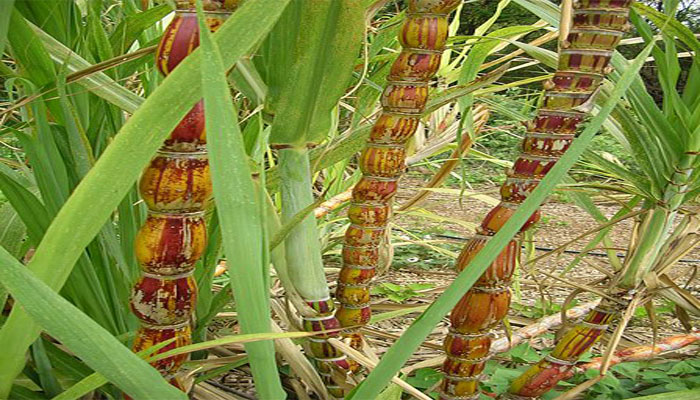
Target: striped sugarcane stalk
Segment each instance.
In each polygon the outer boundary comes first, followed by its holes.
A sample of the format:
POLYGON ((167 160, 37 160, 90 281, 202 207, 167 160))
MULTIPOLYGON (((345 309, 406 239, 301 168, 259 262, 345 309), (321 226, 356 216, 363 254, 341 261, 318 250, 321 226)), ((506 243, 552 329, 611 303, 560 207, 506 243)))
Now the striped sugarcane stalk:
POLYGON ((535 398, 549 391, 562 379, 570 377, 569 373, 574 367, 578 358, 595 344, 612 321, 620 312, 620 305, 604 298, 599 305, 591 311, 578 323, 562 337, 558 341, 553 352, 532 366, 515 380, 509 388, 510 395, 505 398, 535 398))
MULTIPOLYGON (((652 359, 659 355, 677 351, 700 341, 700 332, 695 332, 667 337, 652 345, 643 345, 626 348, 615 352, 610 361, 610 366, 616 365, 622 363, 643 361, 652 359)), ((605 362, 603 357, 597 357, 586 363, 578 365, 569 371, 565 379, 573 377, 575 373, 580 373, 589 370, 600 370, 605 362)))
MULTIPOLYGON (((143 273, 132 289, 130 306, 140 323, 132 348, 138 352, 170 339, 176 339, 157 352, 161 353, 191 343, 191 321, 197 296, 197 288, 193 273, 195 264, 204 251, 207 239, 206 234, 205 213, 212 191, 206 147, 203 102, 199 101, 176 127, 143 173, 139 183, 139 190, 148 210, 147 219, 135 238, 135 253, 143 273)), ((166 29, 158 47, 156 66, 166 76, 199 45, 199 28, 193 0, 178 1, 175 16, 166 29)), ((238 0, 203 0, 208 27, 213 30, 219 28, 238 0)), ((174 385, 183 389, 175 375, 187 356, 183 354, 156 361, 152 365, 174 385)))
MULTIPOLYGON (((592 97, 610 68, 608 64, 615 48, 628 27, 627 16, 631 0, 581 0, 574 3, 572 21, 566 13, 562 13, 562 26, 571 26, 560 46, 558 69, 553 78, 545 83, 544 99, 533 121, 527 124, 527 134, 522 144, 522 153, 507 174, 507 179, 501 188, 501 202, 488 213, 473 238, 465 246, 457 261, 457 270, 463 270, 492 236, 499 230, 568 148, 586 116, 592 97)), ((451 327, 444 344, 447 358, 443 366, 445 377, 441 386, 442 399, 478 399, 478 384, 483 378, 482 374, 491 344, 491 329, 502 320, 508 311, 511 295, 508 285, 520 255, 520 242, 516 239, 510 242, 493 263, 453 309, 450 317, 451 327)), ((510 388, 514 394, 524 396, 536 396, 547 391, 551 386, 541 386, 541 373, 551 374, 555 370, 566 368, 593 344, 619 309, 619 304, 604 299, 581 323, 564 337, 551 355, 529 371, 510 388), (542 389, 533 391, 533 385, 542 389)), ((530 218, 520 230, 525 231, 540 219, 539 209, 530 218)))
MULTIPOLYGON (((370 284, 380 260, 380 247, 392 210, 391 201, 396 192, 399 179, 404 171, 406 143, 416 130, 428 98, 428 84, 439 68, 443 49, 448 37, 448 15, 460 4, 462 0, 409 0, 407 17, 397 37, 403 49, 392 66, 388 78, 388 83, 381 97, 382 112, 375 123, 359 161, 363 176, 353 190, 351 204, 347 213, 351 223, 346 231, 342 254, 343 264, 338 280, 336 298, 340 305, 336 315, 342 326, 364 326, 370 321, 370 284)), ((360 349, 363 336, 356 330, 348 334, 352 348, 360 349)))

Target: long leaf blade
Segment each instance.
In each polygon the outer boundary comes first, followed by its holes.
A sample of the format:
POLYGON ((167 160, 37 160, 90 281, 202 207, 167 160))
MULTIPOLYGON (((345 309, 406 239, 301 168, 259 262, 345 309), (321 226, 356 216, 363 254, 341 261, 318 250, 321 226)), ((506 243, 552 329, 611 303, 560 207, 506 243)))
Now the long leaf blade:
MULTIPOLYGON (((262 333, 271 331, 268 289, 263 275, 267 270, 264 260, 266 251, 261 210, 246 153, 226 78, 226 71, 217 46, 212 40, 201 10, 201 2, 197 2, 203 55, 201 61, 202 83, 207 131, 207 147, 210 154, 213 189, 222 231, 223 244, 230 261, 236 260, 236 266, 232 269, 231 282, 236 301, 238 316, 243 333, 262 333)), ((262 399, 280 399, 285 397, 278 375, 273 344, 269 341, 245 344, 257 390, 262 399)))

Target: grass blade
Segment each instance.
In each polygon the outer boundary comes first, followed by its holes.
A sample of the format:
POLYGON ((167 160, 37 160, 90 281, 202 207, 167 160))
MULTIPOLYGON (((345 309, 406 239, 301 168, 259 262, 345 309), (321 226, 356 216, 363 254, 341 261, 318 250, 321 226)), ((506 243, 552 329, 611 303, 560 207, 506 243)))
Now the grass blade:
POLYGON ((697 55, 700 54, 700 43, 691 30, 673 17, 656 10, 643 3, 636 2, 631 5, 634 10, 650 20, 661 30, 671 36, 675 36, 689 48, 693 52, 697 55))
POLYGON ((0 55, 3 54, 7 36, 10 20, 11 15, 15 0, 6 0, 0 4, 0 55))
POLYGON ((53 396, 61 392, 62 390, 61 386, 55 374, 52 366, 45 351, 44 345, 42 340, 38 340, 31 346, 32 358, 36 366, 36 370, 43 390, 48 395, 53 396))
POLYGON ((646 396, 635 397, 631 400, 688 400, 692 400, 697 399, 700 394, 700 389, 693 389, 691 390, 677 391, 646 396))
POLYGON ((120 55, 125 53, 145 30, 162 19, 172 11, 171 7, 167 4, 163 4, 129 16, 125 17, 114 30, 110 36, 109 41, 113 50, 116 55, 120 55))
POLYGON ((107 383, 106 379, 100 373, 93 373, 80 381, 65 391, 54 397, 52 400, 77 400, 107 383))
POLYGON ((17 9, 13 9, 11 13, 10 22, 10 28, 8 31, 7 38, 12 48, 12 53, 19 66, 26 72, 31 71, 31 79, 34 84, 38 86, 43 86, 51 83, 55 77, 55 70, 50 58, 41 42, 34 39, 34 34, 30 28, 31 24, 22 15, 17 9))
MULTIPOLYGON (((178 354, 189 353, 235 343, 251 343, 268 341, 282 339, 291 339, 308 337, 314 335, 313 333, 303 332, 285 332, 281 333, 269 333, 226 336, 213 340, 176 348, 176 349, 148 358, 149 361, 166 358, 178 354)), ((92 391, 97 389, 108 382, 102 374, 94 373, 87 376, 70 388, 54 398, 52 400, 76 400, 92 391)), ((244 364, 249 362, 249 358, 246 357, 242 360, 244 364)))
MULTIPOLYGON (((203 16, 201 2, 197 2, 200 28, 200 39, 203 55, 201 59, 202 83, 207 131, 207 147, 210 154, 213 191, 221 227, 224 248, 231 262, 236 259, 237 265, 231 269, 231 285, 235 296, 238 315, 242 333, 264 333, 272 330, 268 291, 264 274, 267 274, 264 222, 258 195, 254 184, 236 114, 226 77, 226 71, 217 46, 212 40, 203 16)), ((285 397, 277 370, 273 342, 258 342, 245 344, 258 394, 263 399, 280 399, 285 397)))
MULTIPOLYGON (((76 82, 93 92, 96 95, 119 107, 123 110, 131 113, 135 112, 144 101, 142 97, 135 94, 116 82, 102 71, 85 76, 76 82)), ((30 25, 36 35, 44 46, 50 57, 54 62, 59 63, 65 66, 67 72, 72 73, 88 69, 93 65, 38 27, 30 25)))
POLYGON ((270 138, 271 143, 304 146, 308 143, 318 143, 325 137, 331 124, 332 111, 345 91, 352 76, 353 67, 357 56, 354 50, 359 50, 364 30, 364 6, 360 0, 335 1, 313 0, 293 0, 267 43, 270 56, 269 86, 277 89, 268 93, 267 100, 275 115, 270 138))

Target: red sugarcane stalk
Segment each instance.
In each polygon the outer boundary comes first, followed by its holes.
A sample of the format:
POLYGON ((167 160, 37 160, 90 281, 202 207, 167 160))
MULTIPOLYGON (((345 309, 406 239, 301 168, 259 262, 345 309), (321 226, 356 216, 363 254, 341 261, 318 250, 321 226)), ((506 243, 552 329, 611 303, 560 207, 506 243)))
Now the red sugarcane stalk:
MULTIPOLYGON (((644 345, 631 347, 615 352, 609 362, 609 366, 613 366, 621 363, 630 362, 636 362, 650 360, 661 354, 679 350, 700 341, 700 332, 694 332, 689 334, 685 334, 668 337, 653 345, 644 345)), ((579 364, 565 370, 559 376, 559 380, 564 380, 572 378, 577 373, 582 373, 588 370, 600 370, 605 362, 605 357, 597 357, 587 363, 579 364)), ((529 399, 529 396, 521 396, 513 394, 505 394, 498 399, 509 399, 518 400, 529 399)))
MULTIPOLYGON (((416 130, 428 98, 428 85, 440 66, 441 55, 448 36, 448 15, 460 4, 462 0, 409 0, 407 17, 398 36, 403 49, 391 68, 387 85, 381 97, 382 112, 373 127, 368 141, 359 161, 363 176, 352 192, 352 201, 347 214, 352 225, 346 230, 342 254, 343 264, 338 280, 336 298, 340 304, 336 315, 342 326, 364 326, 370 321, 370 284, 380 260, 380 248, 391 213, 391 201, 397 190, 398 181, 404 170, 406 143, 416 130)), ((363 336, 356 331, 349 334, 351 345, 358 350, 361 346, 363 336)))
MULTIPOLYGON (((493 341, 490 347, 490 352, 493 354, 505 352, 528 339, 539 336, 556 326, 562 324, 562 313, 560 312, 543 318, 533 324, 520 328, 514 332, 510 338, 506 337, 493 341)), ((589 312, 597 305, 598 301, 592 301, 574 307, 566 311, 566 319, 576 319, 581 317, 589 312)))
MULTIPOLYGON (((139 185, 141 195, 148 208, 148 215, 135 240, 135 253, 143 273, 132 289, 131 308, 141 323, 132 347, 136 353, 161 342, 174 338, 173 342, 159 350, 158 354, 191 343, 191 321, 198 292, 192 272, 206 245, 205 210, 212 193, 206 145, 203 104, 200 100, 176 127, 143 173, 139 185)), ((199 28, 193 0, 177 1, 176 15, 166 29, 157 51, 156 67, 166 76, 199 45, 199 28)), ((215 31, 235 7, 238 0, 203 0, 208 27, 215 31)), ((188 356, 183 354, 156 361, 151 364, 174 385, 183 389, 175 375, 188 356)))
MULTIPOLYGON (((591 89, 595 89, 600 83, 603 74, 609 69, 608 64, 615 48, 623 35, 629 28, 627 20, 632 0, 583 0, 574 3, 572 29, 561 46, 558 72, 546 88, 554 95, 564 99, 574 86, 573 83, 563 84, 572 70, 579 71, 580 80, 585 79, 591 82, 591 89)), ((512 394, 522 397, 536 397, 545 393, 555 386, 559 380, 565 378, 580 356, 599 340, 603 333, 619 314, 624 300, 620 303, 604 298, 599 306, 589 313, 584 320, 569 331, 558 341, 553 352, 538 363, 531 367, 513 382, 509 390, 512 394)), ((588 94, 591 90, 581 91, 588 94)))
MULTIPOLYGON (((700 332, 692 332, 694 333, 671 336, 663 339, 654 345, 644 345, 631 347, 615 352, 610 361, 610 366, 616 365, 625 362, 630 362, 647 360, 651 359, 660 354, 679 350, 690 345, 700 341, 700 332)), ((578 365, 573 369, 571 369, 563 379, 568 379, 578 372, 583 372, 587 370, 593 369, 597 370, 601 368, 603 363, 603 357, 597 357, 587 363, 578 365)))
MULTIPOLYGON (((527 126, 527 134, 522 144, 522 153, 515 163, 501 189, 501 203, 488 213, 473 239, 466 244, 457 262, 457 270, 463 270, 492 236, 499 230, 569 147, 588 113, 579 106, 589 103, 609 69, 608 65, 614 49, 627 29, 627 14, 631 0, 582 0, 574 4, 573 26, 561 44, 558 69, 553 78, 545 84, 544 100, 535 117, 527 126)), ((509 283, 520 254, 520 246, 517 240, 512 240, 494 262, 454 308, 450 317, 452 326, 445 342, 447 358, 443 366, 445 377, 441 388, 443 399, 476 399, 491 340, 490 330, 507 314, 510 301, 509 283)), ((618 308, 604 301, 562 339, 556 349, 547 359, 543 370, 568 367, 598 339, 618 308)), ((536 396, 547 391, 551 386, 533 383, 542 390, 530 390, 531 377, 540 374, 536 371, 512 385, 511 391, 522 396, 536 396)), ((520 231, 525 231, 540 219, 539 210, 530 217, 520 231)))

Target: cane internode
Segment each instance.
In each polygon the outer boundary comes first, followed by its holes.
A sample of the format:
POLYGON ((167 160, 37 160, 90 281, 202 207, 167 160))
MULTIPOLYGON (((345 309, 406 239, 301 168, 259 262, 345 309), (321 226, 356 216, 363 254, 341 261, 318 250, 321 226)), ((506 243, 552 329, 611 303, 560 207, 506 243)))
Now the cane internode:
POLYGON ((308 340, 306 344, 308 352, 314 359, 318 370, 328 390, 329 394, 335 398, 343 398, 347 391, 338 384, 345 383, 347 374, 356 372, 360 368, 358 364, 350 360, 341 352, 327 341, 331 338, 339 338, 340 323, 335 312, 335 306, 333 300, 329 297, 321 300, 307 300, 306 304, 316 312, 314 316, 302 316, 303 329, 308 332, 318 332, 317 336, 308 340))
MULTIPOLYGON (((415 132, 428 99, 429 84, 439 68, 443 50, 448 38, 448 15, 460 4, 461 0, 413 0, 408 2, 406 20, 400 30, 398 39, 403 49, 391 67, 386 86, 381 97, 382 112, 372 128, 368 142, 359 159, 359 165, 363 175, 360 181, 354 188, 348 214, 351 224, 346 231, 342 253, 343 263, 336 292, 336 299, 340 304, 336 316, 343 327, 367 325, 371 319, 370 298, 370 286, 378 265, 380 250, 391 215, 391 201, 398 187, 398 181, 405 169, 406 143, 415 132)), ((359 349, 363 343, 360 333, 356 331, 347 335, 353 348, 359 349)))
MULTIPOLYGON (((543 100, 533 120, 526 124, 527 132, 522 144, 522 152, 509 171, 500 192, 501 202, 488 213, 477 231, 477 235, 465 245, 457 263, 458 271, 469 267, 469 263, 484 246, 487 240, 497 233, 571 145, 576 134, 587 117, 591 99, 600 85, 605 74, 610 72, 609 63, 615 47, 627 29, 627 15, 631 0, 582 0, 574 3, 571 28, 560 44, 558 68, 552 79, 546 82, 543 100)), ((446 375, 441 388, 444 399, 469 398, 478 396, 478 382, 469 378, 481 375, 485 365, 485 355, 479 349, 491 346, 489 332, 507 313, 511 295, 508 287, 520 255, 520 244, 518 240, 512 240, 451 312, 450 320, 452 327, 445 342, 446 360, 442 368, 446 375), (474 337, 456 337, 456 333, 468 333, 474 337)), ((510 390, 514 395, 530 397, 541 395, 553 387, 568 371, 576 360, 598 340, 615 313, 606 308, 598 308, 590 313, 583 322, 567 333, 550 356, 531 368, 513 383, 510 390)), ((520 230, 525 231, 540 219, 539 209, 528 220, 520 230)))
MULTIPOLYGON (((206 246, 207 234, 205 215, 212 193, 209 165, 206 149, 206 138, 203 102, 199 100, 176 127, 142 174, 139 184, 140 194, 148 209, 147 219, 135 238, 135 254, 143 273, 132 289, 130 307, 141 323, 132 347, 136 353, 166 341, 173 341, 156 352, 162 353, 191 343, 192 319, 197 297, 197 289, 193 271, 206 246)), ((166 29, 158 47, 156 58, 156 66, 164 75, 168 74, 199 45, 199 27, 193 1, 178 1, 174 18, 166 29)), ((206 24, 214 32, 236 6, 235 0, 204 0, 206 24)), ((187 353, 151 362, 153 366, 174 385, 183 389, 177 377, 178 370, 187 358, 187 353)))

